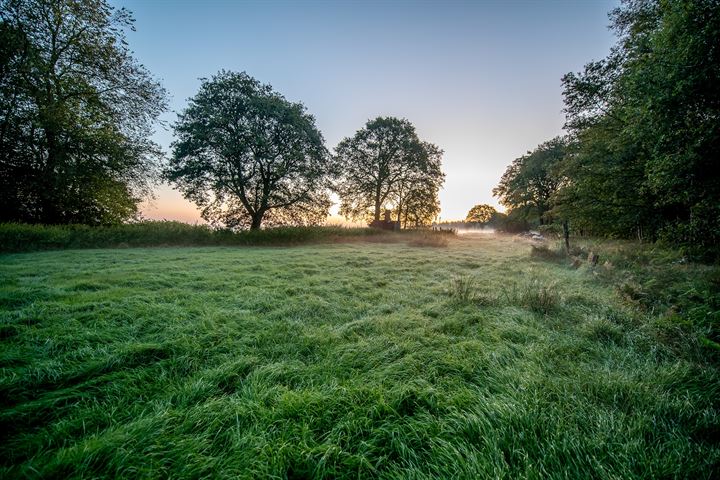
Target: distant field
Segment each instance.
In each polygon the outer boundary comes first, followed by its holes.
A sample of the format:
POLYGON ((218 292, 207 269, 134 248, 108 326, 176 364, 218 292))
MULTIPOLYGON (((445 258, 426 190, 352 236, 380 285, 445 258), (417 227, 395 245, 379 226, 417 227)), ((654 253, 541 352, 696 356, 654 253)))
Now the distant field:
POLYGON ((652 333, 645 320, 658 312, 643 312, 620 296, 622 292, 584 266, 574 269, 564 262, 531 257, 529 244, 488 235, 468 235, 452 239, 447 247, 418 246, 423 242, 330 244, 289 247, 207 247, 53 251, 0 256, 0 477, 255 478, 712 478, 720 469, 720 377, 716 364, 695 359, 670 339, 652 333))

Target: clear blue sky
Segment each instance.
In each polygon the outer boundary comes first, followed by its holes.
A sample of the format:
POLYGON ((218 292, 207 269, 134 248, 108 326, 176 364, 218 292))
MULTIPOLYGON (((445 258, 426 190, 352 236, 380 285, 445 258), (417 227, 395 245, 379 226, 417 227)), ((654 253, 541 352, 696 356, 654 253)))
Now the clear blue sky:
MULTIPOLYGON (((171 110, 177 113, 197 91, 200 77, 208 77, 222 69, 244 71, 274 88, 292 101, 302 101, 315 117, 330 149, 379 114, 405 117, 415 124, 421 137, 440 146, 445 152, 443 164, 447 177, 441 196, 442 219, 461 219, 475 203, 496 203, 491 192, 508 163, 538 144, 561 133, 563 121, 560 77, 566 72, 579 70, 586 62, 606 56, 615 38, 608 29, 608 13, 619 2, 608 0, 549 1, 399 2, 282 2, 113 0, 113 5, 126 7, 135 14, 137 31, 128 33, 128 41, 137 58, 160 79, 172 97, 171 110)), ((143 210, 148 217, 193 221, 199 218, 195 209, 168 186, 159 188, 155 202, 143 210)), ((172 139, 171 130, 160 130, 155 138, 167 151, 172 139)), ((176 114, 168 113, 164 118, 171 123, 176 114)))

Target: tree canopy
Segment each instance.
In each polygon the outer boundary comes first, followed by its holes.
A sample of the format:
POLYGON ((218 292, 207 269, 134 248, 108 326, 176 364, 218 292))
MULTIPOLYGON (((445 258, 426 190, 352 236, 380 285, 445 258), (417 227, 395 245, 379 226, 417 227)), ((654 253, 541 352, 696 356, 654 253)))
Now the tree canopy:
POLYGON ((410 184, 399 198, 400 200, 397 205, 394 212, 398 220, 403 228, 427 226, 431 224, 440 212, 440 205, 438 194, 444 177, 437 175, 430 174, 419 176, 416 182, 410 184))
POLYGON ((581 72, 569 73, 562 78, 568 134, 566 145, 558 144, 558 162, 554 154, 533 166, 536 155, 543 147, 513 162, 495 190, 505 205, 516 210, 531 206, 542 218, 559 217, 590 233, 653 240, 662 239, 699 252, 710 252, 720 244, 720 172, 716 164, 720 154, 720 5, 717 0, 627 0, 611 13, 612 26, 619 39, 606 58, 587 64, 581 72), (538 188, 537 176, 531 172, 541 172, 540 178, 548 178, 550 188, 538 188))
POLYGON ((529 219, 537 219, 541 224, 548 220, 547 216, 552 207, 552 199, 560 185, 559 166, 568 154, 568 145, 565 139, 561 137, 557 137, 540 145, 534 150, 514 160, 504 173, 497 187, 493 189, 493 194, 499 198, 502 204, 512 210, 521 211, 524 218, 529 219))
POLYGON ((0 221, 103 224, 123 221, 137 214, 137 203, 150 193, 160 155, 159 147, 149 140, 154 121, 166 107, 166 92, 132 56, 125 41, 125 30, 133 28, 133 19, 127 10, 114 8, 101 0, 0 0, 0 201, 3 205, 0 221))
POLYGON ((720 154, 720 5, 717 0, 627 1, 611 13, 612 25, 618 35, 618 43, 606 59, 588 64, 581 73, 568 73, 563 79, 568 128, 578 145, 577 153, 564 170, 568 185, 559 197, 557 210, 579 222, 589 225, 597 232, 637 236, 641 238, 664 238, 682 244, 703 248, 718 244, 720 240, 720 174, 716 164, 720 154))
POLYGON ((471 208, 466 217, 465 222, 485 224, 489 222, 497 213, 496 209, 490 205, 484 204, 478 204, 471 208))
POLYGON ((408 120, 391 117, 379 117, 370 121, 352 137, 343 139, 335 150, 340 179, 336 188, 341 200, 340 213, 352 219, 368 219, 379 220, 382 209, 392 205, 400 222, 415 224, 428 224, 439 211, 437 193, 445 179, 441 167, 442 150, 430 143, 419 140, 414 127, 408 120))
POLYGON ((222 71, 209 79, 204 79, 199 91, 181 114, 174 128, 177 140, 173 145, 173 154, 165 175, 191 200, 199 206, 205 219, 232 228, 260 228, 262 224, 275 225, 304 225, 322 223, 327 216, 330 205, 328 187, 334 171, 332 163, 314 119, 301 103, 291 103, 277 92, 244 73, 222 71))

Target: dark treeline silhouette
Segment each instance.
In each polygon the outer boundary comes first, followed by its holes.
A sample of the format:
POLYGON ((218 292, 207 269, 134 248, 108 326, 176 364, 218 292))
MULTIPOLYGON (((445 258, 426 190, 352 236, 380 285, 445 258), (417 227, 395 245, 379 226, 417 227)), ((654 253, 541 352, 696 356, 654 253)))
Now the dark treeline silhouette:
POLYGON ((687 252, 710 258, 718 258, 720 241, 720 169, 716 166, 720 152, 720 2, 713 0, 634 0, 625 2, 609 15, 619 40, 605 59, 587 64, 582 72, 563 76, 567 136, 551 140, 512 162, 494 192, 509 210, 509 216, 523 219, 533 225, 554 223, 593 235, 634 238, 644 241, 663 241, 680 246, 687 252))
POLYGON ((514 217, 498 211, 490 205, 486 204, 479 204, 472 207, 469 211, 464 220, 446 220, 433 223, 433 226, 438 229, 450 229, 462 231, 467 230, 490 231, 497 231, 509 233, 516 233, 526 231, 532 226, 526 219, 514 217))

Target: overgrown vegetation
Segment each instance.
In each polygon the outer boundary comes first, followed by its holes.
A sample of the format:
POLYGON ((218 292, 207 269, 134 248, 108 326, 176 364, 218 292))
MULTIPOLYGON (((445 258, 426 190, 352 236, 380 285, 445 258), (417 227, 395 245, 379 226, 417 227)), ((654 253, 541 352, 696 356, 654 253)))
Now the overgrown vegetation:
POLYGON ((530 260, 527 244, 483 235, 453 239, 444 249, 414 248, 405 242, 376 244, 371 242, 293 247, 226 248, 222 247, 64 251, 3 255, 0 265, 0 432, 0 477, 302 478, 712 478, 720 465, 720 376, 715 358, 689 336, 655 334, 667 304, 663 292, 684 291, 686 279, 700 292, 717 284, 718 268, 685 263, 660 251, 614 243, 593 246, 613 267, 571 269, 567 263, 530 260), (641 301, 627 300, 613 285, 627 274, 642 287, 641 301), (650 282, 656 268, 680 276, 674 286, 650 282), (448 289, 455 277, 463 279, 457 295, 474 301, 458 301, 448 289), (476 293, 494 301, 478 301, 476 293))
MULTIPOLYGON (((234 232, 230 230, 216 229, 203 225, 191 225, 180 222, 166 221, 146 221, 137 223, 95 227, 80 225, 66 225, 52 226, 17 224, 0 224, 0 252, 15 252, 58 249, 137 247, 158 246, 202 246, 223 245, 227 246, 282 245, 339 241, 345 239, 374 237, 391 241, 399 236, 410 241, 417 237, 412 232, 394 233, 367 228, 319 227, 281 227, 261 230, 234 232)), ((433 237, 435 232, 423 232, 424 236, 433 237)))
POLYGON ((555 282, 542 281, 537 278, 532 278, 520 286, 515 286, 509 295, 510 302, 514 302, 537 314, 547 315, 554 312, 559 308, 561 300, 555 282))
POLYGON ((572 232, 617 238, 633 238, 676 246, 694 258, 709 261, 720 261, 720 182, 714 160, 720 156, 720 69, 720 3, 715 0, 627 0, 609 16, 619 40, 607 58, 587 64, 582 72, 563 76, 567 137, 553 139, 514 161, 508 168, 494 192, 510 210, 508 217, 527 220, 531 225, 569 222, 572 232))
POLYGON ((717 358, 720 351, 720 267, 692 263, 679 251, 660 246, 608 240, 583 239, 577 242, 567 255, 562 246, 530 245, 532 257, 590 269, 595 277, 606 285, 612 287, 621 299, 647 316, 645 327, 648 335, 664 339, 669 343, 698 357, 717 358), (593 255, 599 255, 598 265, 594 266, 587 259, 593 255))

